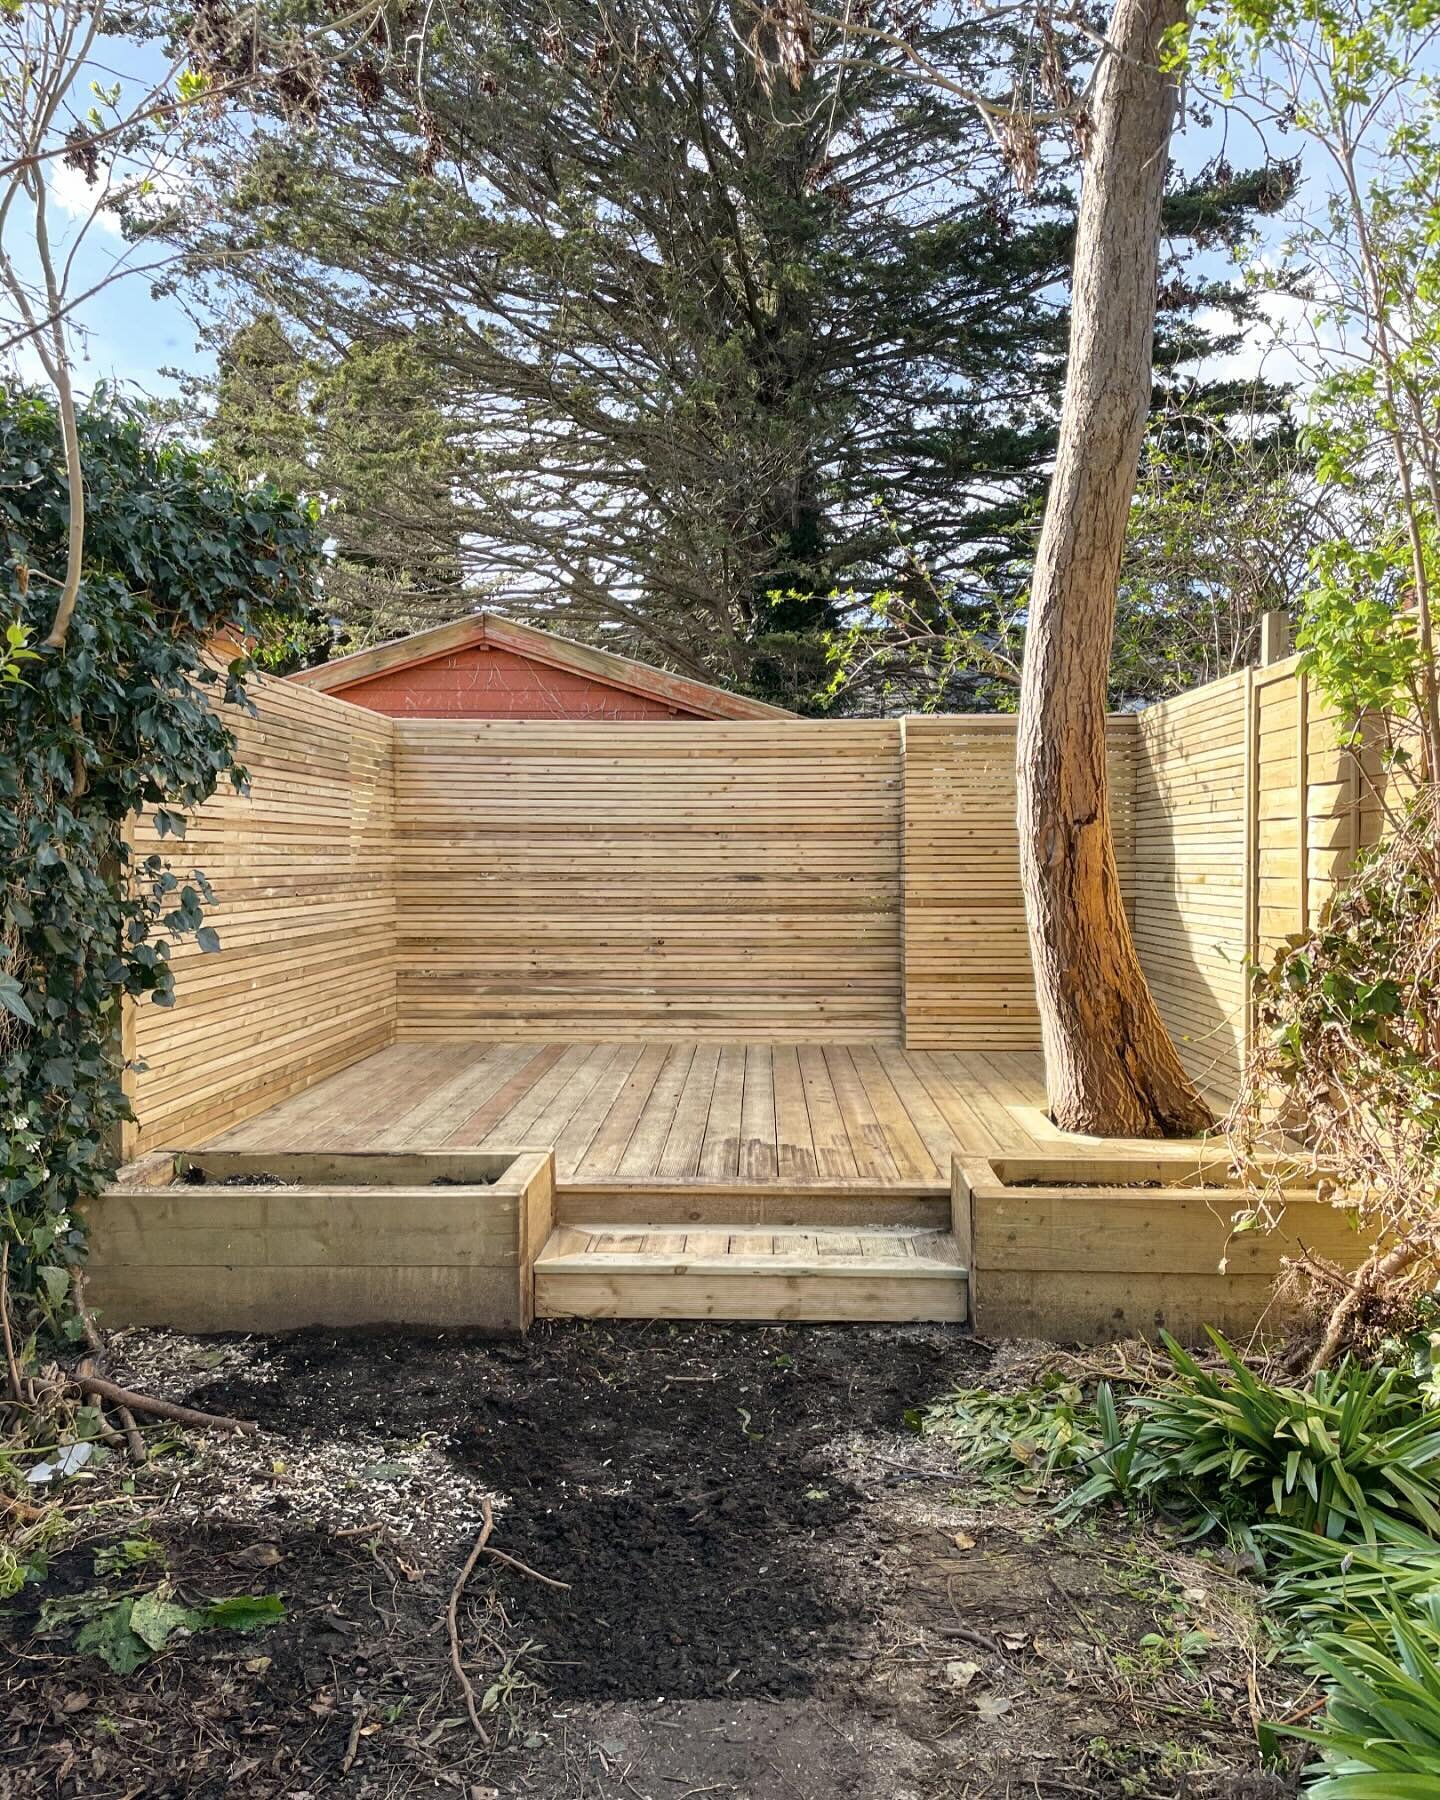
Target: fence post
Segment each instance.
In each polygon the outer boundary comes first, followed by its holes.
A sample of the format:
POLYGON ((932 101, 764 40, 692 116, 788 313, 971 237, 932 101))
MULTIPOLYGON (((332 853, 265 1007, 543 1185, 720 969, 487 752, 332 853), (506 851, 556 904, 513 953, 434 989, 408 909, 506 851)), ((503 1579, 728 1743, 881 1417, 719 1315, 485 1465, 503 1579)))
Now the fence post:
POLYGON ((1259 695, 1253 667, 1244 670, 1242 691, 1242 726, 1244 737, 1243 788, 1243 851, 1244 859, 1242 948, 1244 961, 1242 1027, 1242 1067, 1248 1061, 1254 1039, 1254 970, 1259 948, 1259 695))
POLYGON ((1284 659, 1290 652, 1290 620, 1287 611, 1276 609, 1262 613, 1260 623, 1260 666, 1268 667, 1284 659))

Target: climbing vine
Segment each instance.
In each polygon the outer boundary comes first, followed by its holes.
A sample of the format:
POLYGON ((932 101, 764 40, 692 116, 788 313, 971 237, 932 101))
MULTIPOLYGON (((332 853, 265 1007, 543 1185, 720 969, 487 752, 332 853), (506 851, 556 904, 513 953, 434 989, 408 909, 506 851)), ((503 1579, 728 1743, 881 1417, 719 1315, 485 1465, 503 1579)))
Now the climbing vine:
POLYGON ((146 809, 162 837, 185 838, 186 815, 227 779, 243 789, 233 738, 214 702, 243 703, 248 660, 241 646, 312 599, 320 550, 311 509, 272 488, 240 489, 210 461, 179 442, 155 442, 143 414, 101 394, 79 419, 87 504, 83 580, 64 644, 43 650, 63 583, 68 513, 61 428, 53 401, 39 392, 0 389, 0 548, 4 558, 0 627, 6 647, 0 692, 0 1225, 13 1293, 54 1318, 62 1316, 84 1243, 75 1208, 114 1171, 121 1123, 130 1118, 119 1029, 123 999, 172 1004, 171 942, 193 935, 203 951, 220 947, 204 916, 212 895, 202 872, 178 873, 162 854, 133 858, 124 838, 125 820, 146 809))

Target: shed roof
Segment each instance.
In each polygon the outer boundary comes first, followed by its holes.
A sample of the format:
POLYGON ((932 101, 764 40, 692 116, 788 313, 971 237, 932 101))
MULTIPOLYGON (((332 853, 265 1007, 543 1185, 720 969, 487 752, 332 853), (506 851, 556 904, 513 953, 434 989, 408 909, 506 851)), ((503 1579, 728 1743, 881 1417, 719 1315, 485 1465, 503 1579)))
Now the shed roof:
POLYGON ((326 691, 341 693, 354 685, 484 644, 712 718, 721 719, 794 718, 788 710, 486 612, 478 612, 447 624, 429 628, 369 649, 358 651, 292 675, 289 679, 326 691))

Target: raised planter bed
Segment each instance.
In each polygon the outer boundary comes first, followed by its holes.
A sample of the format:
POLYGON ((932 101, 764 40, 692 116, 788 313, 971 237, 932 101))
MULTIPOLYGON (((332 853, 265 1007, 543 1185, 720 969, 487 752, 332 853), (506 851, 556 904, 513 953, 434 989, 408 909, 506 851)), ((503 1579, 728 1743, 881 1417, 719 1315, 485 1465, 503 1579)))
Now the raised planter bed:
POLYGON ((554 1168, 550 1152, 240 1153, 153 1154, 130 1167, 87 1209, 90 1230, 89 1295, 109 1325, 167 1326, 188 1331, 272 1331, 305 1327, 401 1324, 522 1333, 533 1318, 533 1262, 554 1224, 554 1168))
POLYGON ((971 1319, 977 1334, 1096 1343, 1166 1331, 1185 1342, 1198 1340, 1207 1324, 1231 1336, 1282 1325, 1286 1315, 1273 1287, 1284 1260, 1304 1250, 1352 1264, 1359 1246, 1352 1212, 1311 1187, 1286 1188, 1284 1217, 1278 1229, 1235 1232, 1232 1220, 1246 1200, 1228 1172, 1223 1151, 1173 1143, 1152 1153, 1106 1157, 1046 1156, 954 1159, 952 1183, 953 1229, 970 1272, 971 1319))

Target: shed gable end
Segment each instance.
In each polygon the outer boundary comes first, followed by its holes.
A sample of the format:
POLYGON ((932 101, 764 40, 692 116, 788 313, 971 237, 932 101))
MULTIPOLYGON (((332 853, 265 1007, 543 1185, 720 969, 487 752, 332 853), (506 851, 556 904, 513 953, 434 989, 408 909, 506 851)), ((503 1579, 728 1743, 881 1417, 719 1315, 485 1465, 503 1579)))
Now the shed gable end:
POLYGON ((541 660, 482 642, 402 666, 330 690, 341 698, 393 717, 452 719, 569 719, 599 721, 697 719, 708 715, 640 693, 599 677, 550 665, 541 660))

